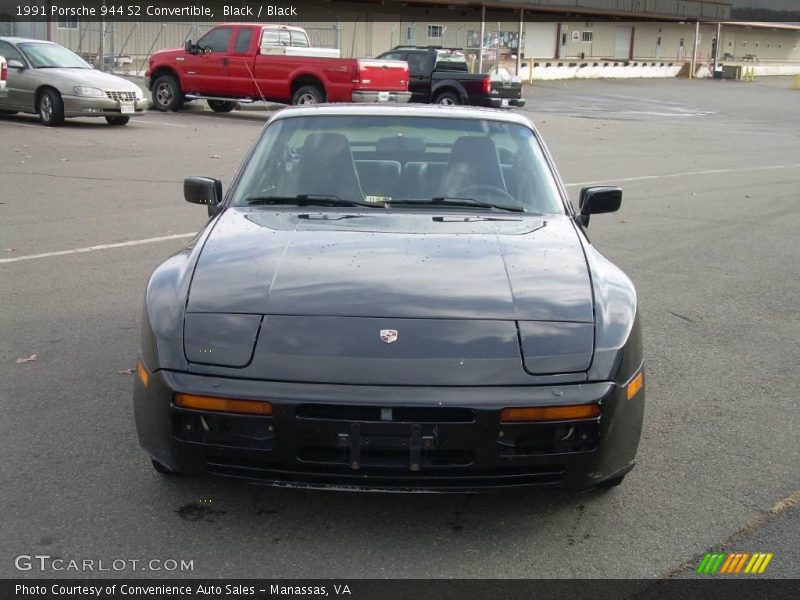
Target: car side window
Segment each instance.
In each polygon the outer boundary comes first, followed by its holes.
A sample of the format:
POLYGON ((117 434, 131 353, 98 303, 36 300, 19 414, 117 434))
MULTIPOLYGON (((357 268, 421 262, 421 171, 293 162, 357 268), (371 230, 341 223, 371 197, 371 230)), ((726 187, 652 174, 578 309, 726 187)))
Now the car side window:
POLYGON ((239 30, 236 38, 234 51, 237 53, 245 53, 248 51, 252 37, 252 28, 244 28, 239 30))
POLYGON ((227 51, 229 43, 232 33, 232 29, 227 27, 222 27, 210 31, 198 41, 198 46, 210 52, 223 52, 227 51))
POLYGON ((406 53, 400 52, 392 52, 382 55, 381 58, 383 60, 406 60, 406 53))
POLYGON ((408 54, 407 60, 409 67, 409 72, 411 76, 421 76, 425 73, 427 60, 428 56, 427 53, 419 53, 413 52, 408 54))
POLYGON ((7 42, 0 41, 0 56, 4 56, 6 60, 17 60, 25 64, 24 60, 21 53, 12 45, 7 42))

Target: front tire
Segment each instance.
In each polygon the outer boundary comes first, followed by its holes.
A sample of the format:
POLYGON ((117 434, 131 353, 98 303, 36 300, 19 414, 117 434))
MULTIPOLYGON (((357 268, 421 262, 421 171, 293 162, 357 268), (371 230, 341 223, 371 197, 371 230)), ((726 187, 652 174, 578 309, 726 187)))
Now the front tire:
POLYGON ((233 111, 237 107, 237 103, 232 101, 208 100, 207 102, 212 111, 219 113, 227 113, 233 111))
POLYGON ((176 77, 169 75, 162 75, 155 80, 152 87, 152 99, 154 107, 158 110, 163 112, 170 111, 178 112, 183 104, 184 98, 179 82, 176 77))
POLYGON ((62 125, 65 119, 64 114, 64 106, 63 101, 59 93, 55 90, 47 89, 40 96, 38 103, 37 110, 40 121, 43 125, 52 127, 62 125))
POLYGON ((302 86, 296 90, 292 97, 292 105, 311 105, 325 103, 325 98, 324 93, 317 85, 305 85, 307 86, 302 86))
POLYGON ((435 99, 435 103, 444 106, 453 106, 462 104, 461 98, 453 92, 446 91, 437 95, 435 99))
POLYGON ((129 123, 130 117, 126 116, 110 116, 105 118, 108 124, 112 126, 123 126, 129 123))

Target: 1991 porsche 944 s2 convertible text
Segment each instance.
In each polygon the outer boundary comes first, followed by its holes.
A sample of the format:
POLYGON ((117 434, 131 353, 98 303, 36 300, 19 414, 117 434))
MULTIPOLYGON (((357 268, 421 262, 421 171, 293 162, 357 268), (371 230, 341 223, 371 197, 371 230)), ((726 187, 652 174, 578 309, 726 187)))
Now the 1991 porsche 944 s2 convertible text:
POLYGON ((155 269, 147 286, 134 410, 140 441, 159 472, 229 476, 278 485, 376 489, 460 491, 528 484, 575 488, 617 485, 632 467, 642 425, 644 397, 641 340, 635 290, 627 276, 594 249, 583 232, 592 214, 618 210, 622 197, 619 188, 585 188, 575 213, 539 134, 524 116, 486 109, 339 105, 284 109, 271 118, 224 198, 220 181, 193 176, 183 184, 187 201, 207 205, 211 221, 188 246, 155 269))

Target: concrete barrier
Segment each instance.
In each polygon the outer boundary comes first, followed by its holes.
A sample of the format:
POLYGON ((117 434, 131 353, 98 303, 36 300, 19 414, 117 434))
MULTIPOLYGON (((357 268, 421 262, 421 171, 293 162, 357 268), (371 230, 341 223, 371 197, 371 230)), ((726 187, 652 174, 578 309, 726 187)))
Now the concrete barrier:
MULTIPOLYGON (((644 61, 600 61, 594 60, 572 61, 554 61, 535 61, 533 68, 533 80, 592 79, 612 78, 616 79, 639 78, 659 78, 676 77, 683 66, 684 62, 644 61)), ((521 68, 520 76, 525 80, 530 79, 529 65, 521 68)))

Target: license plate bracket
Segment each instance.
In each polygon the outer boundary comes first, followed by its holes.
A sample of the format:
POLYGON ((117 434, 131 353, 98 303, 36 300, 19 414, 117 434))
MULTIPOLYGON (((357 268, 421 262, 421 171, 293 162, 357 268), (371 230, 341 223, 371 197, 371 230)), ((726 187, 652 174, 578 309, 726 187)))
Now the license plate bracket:
POLYGON ((388 91, 379 91, 378 94, 378 101, 388 101, 390 97, 390 95, 388 91))
POLYGON ((121 114, 131 114, 135 113, 135 105, 131 102, 120 102, 120 108, 121 114))

